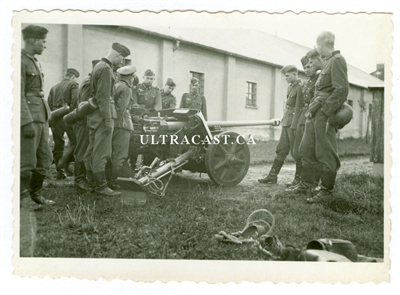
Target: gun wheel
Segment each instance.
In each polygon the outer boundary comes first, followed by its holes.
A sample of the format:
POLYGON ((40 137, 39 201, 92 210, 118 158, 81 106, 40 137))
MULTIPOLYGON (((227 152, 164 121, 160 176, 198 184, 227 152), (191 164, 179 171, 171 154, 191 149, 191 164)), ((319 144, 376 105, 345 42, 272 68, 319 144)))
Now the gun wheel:
POLYGON ((211 180, 219 186, 234 186, 241 182, 246 175, 250 164, 250 151, 244 138, 235 132, 224 132, 219 135, 219 143, 212 144, 208 146, 205 156, 205 162, 206 170, 211 180))

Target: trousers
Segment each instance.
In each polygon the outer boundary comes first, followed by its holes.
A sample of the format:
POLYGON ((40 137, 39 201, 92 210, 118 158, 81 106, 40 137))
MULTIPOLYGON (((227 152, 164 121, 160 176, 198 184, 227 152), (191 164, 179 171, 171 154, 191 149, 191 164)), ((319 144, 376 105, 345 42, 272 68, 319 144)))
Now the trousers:
POLYGON ((111 119, 112 128, 107 128, 104 120, 95 128, 89 127, 89 142, 84 158, 89 157, 89 163, 88 167, 84 166, 94 173, 105 172, 106 163, 110 160, 112 152, 112 143, 113 125, 114 121, 111 119))
POLYGON ((87 148, 89 144, 89 129, 85 121, 79 121, 73 125, 73 129, 75 134, 77 143, 75 149, 74 153, 74 157, 76 162, 84 162, 84 163, 89 165, 90 156, 89 158, 88 154, 85 158, 87 148))
POLYGON ((117 167, 122 167, 122 165, 128 158, 129 149, 130 135, 131 132, 128 130, 120 128, 114 128, 113 134, 112 145, 112 155, 111 159, 112 163, 112 166, 117 167))
POLYGON ((295 136, 293 145, 292 154, 294 159, 298 159, 300 162, 301 157, 300 150, 300 146, 304 133, 305 126, 303 125, 298 125, 296 130, 295 132, 295 136))
POLYGON ((315 114, 313 118, 307 118, 305 125, 304 135, 299 148, 302 159, 302 164, 306 166, 313 166, 319 164, 322 170, 336 173, 339 169, 341 165, 337 150, 337 142, 336 137, 337 133, 337 129, 330 125, 326 131, 326 127, 328 118, 323 112, 322 110, 318 110, 315 114))
POLYGON ((282 127, 282 130, 280 138, 278 144, 276 148, 276 159, 280 162, 284 162, 288 154, 291 153, 292 157, 294 158, 296 162, 301 160, 300 159, 302 158, 295 158, 295 153, 294 155, 293 151, 295 136, 295 130, 289 127, 282 127))
POLYGON ((30 189, 30 185, 31 173, 36 173, 45 176, 52 162, 52 153, 49 144, 49 127, 48 122, 43 123, 39 122, 34 122, 33 124, 36 132, 35 136, 31 138, 25 138, 21 132, 20 167, 20 189, 21 195, 29 191, 30 189))
POLYGON ((63 155, 64 151, 65 142, 63 137, 66 132, 69 140, 69 145, 68 149, 74 150, 76 146, 77 142, 72 126, 65 124, 62 118, 60 118, 53 123, 51 128, 54 142, 53 156, 55 161, 56 166, 63 155))

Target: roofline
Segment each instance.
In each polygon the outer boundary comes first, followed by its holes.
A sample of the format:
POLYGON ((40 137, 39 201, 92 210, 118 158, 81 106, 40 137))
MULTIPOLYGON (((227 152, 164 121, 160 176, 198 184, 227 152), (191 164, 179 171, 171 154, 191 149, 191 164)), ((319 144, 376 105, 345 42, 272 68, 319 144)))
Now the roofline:
MULTIPOLYGON (((281 68, 283 65, 273 63, 258 59, 254 58, 223 50, 213 47, 201 44, 196 42, 184 40, 178 38, 163 34, 132 26, 117 26, 123 28, 141 33, 174 41, 179 41, 182 43, 186 43, 191 45, 195 45, 199 47, 215 51, 225 55, 238 57, 247 60, 259 62, 272 66, 279 68, 281 68)), ((365 89, 369 89, 371 86, 366 86, 360 85, 350 82, 348 84, 365 89)), ((289 40, 284 39, 285 41, 289 42, 297 44, 289 40)), ((300 72, 304 73, 304 70, 299 69, 300 72)), ((98 27, 98 25, 94 25, 93 26, 98 27)), ((86 25, 91 27, 92 25, 86 25)), ((106 24, 102 26, 107 26, 106 24)))

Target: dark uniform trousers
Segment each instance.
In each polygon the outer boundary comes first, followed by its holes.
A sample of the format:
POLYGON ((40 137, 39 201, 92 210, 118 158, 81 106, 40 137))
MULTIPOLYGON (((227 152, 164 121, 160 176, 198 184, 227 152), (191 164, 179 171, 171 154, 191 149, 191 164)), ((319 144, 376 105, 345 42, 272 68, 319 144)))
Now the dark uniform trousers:
POLYGON ((76 122, 73 126, 73 128, 76 138, 76 142, 77 142, 74 153, 75 162, 84 163, 85 167, 89 165, 89 161, 90 157, 89 156, 85 156, 87 148, 89 144, 89 130, 86 123, 86 120, 76 122))
POLYGON ((294 142, 296 135, 296 130, 291 128, 292 127, 282 127, 282 130, 280 138, 276 148, 276 159, 280 162, 284 162, 287 156, 288 156, 290 152, 293 158, 294 158, 296 162, 302 159, 300 158, 295 158, 294 147, 294 142))
MULTIPOLYGON (((72 152, 75 148, 77 144, 77 140, 72 126, 68 125, 64 123, 63 118, 61 118, 51 123, 53 124, 51 128, 54 142, 53 154, 56 166, 62 157, 64 153, 64 148, 65 144, 64 137, 63 137, 66 132, 69 140, 68 149, 65 154, 72 154, 72 152)), ((65 167, 62 167, 61 170, 65 167)))
POLYGON ((293 142, 292 155, 296 162, 301 160, 302 157, 300 152, 299 150, 300 144, 304 135, 305 125, 299 124, 297 127, 296 131, 295 129, 295 134, 293 142))
POLYGON ((111 159, 113 168, 114 167, 122 167, 123 163, 128 159, 129 148, 129 144, 131 131, 125 129, 119 128, 114 128, 112 142, 112 157, 111 159))

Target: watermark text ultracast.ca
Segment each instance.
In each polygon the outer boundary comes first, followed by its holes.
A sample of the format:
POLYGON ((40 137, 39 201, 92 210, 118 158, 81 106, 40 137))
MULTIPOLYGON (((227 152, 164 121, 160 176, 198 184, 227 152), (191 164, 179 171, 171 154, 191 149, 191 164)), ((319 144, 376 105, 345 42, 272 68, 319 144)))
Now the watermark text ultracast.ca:
POLYGON ((232 144, 236 143, 240 145, 245 144, 256 144, 256 143, 252 135, 249 135, 247 140, 241 135, 235 136, 234 141, 230 140, 230 135, 216 135, 210 138, 206 136, 202 139, 200 135, 195 135, 189 138, 185 135, 180 139, 178 135, 172 134, 174 135, 140 135, 140 141, 143 146, 148 144, 152 145, 165 144, 173 144, 180 145, 184 144, 191 145, 197 145, 202 143, 213 144, 220 144, 218 143, 227 144, 232 144))

